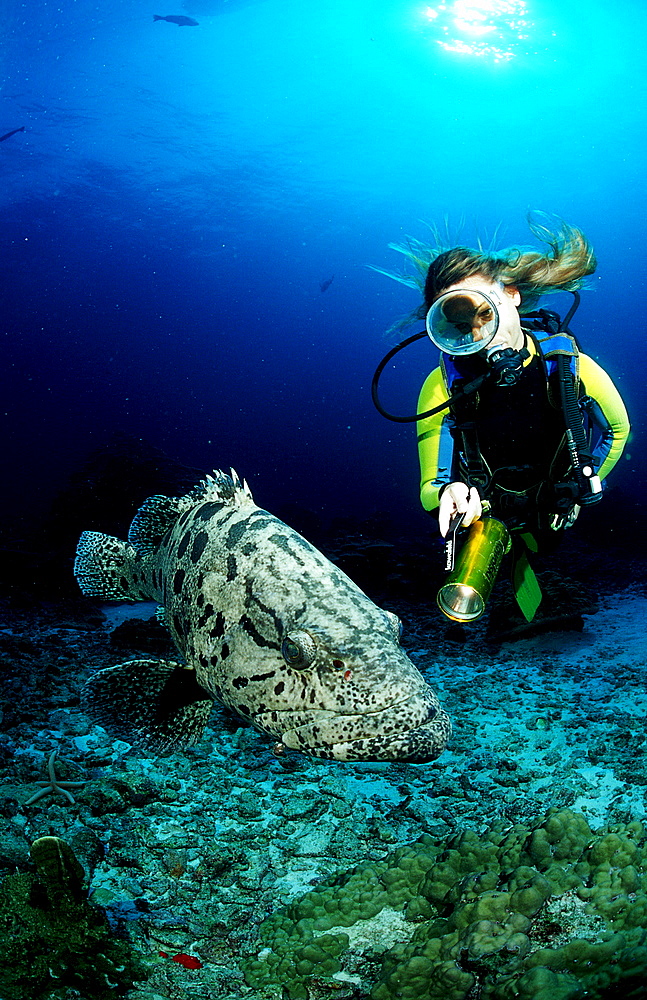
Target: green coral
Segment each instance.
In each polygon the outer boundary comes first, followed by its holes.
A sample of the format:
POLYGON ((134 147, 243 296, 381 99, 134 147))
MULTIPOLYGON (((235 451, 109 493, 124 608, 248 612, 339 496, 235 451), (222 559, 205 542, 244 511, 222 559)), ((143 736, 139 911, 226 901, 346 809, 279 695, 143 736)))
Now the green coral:
POLYGON ((57 837, 41 837, 33 843, 30 852, 35 871, 8 876, 0 886, 0 995, 5 1000, 64 1000, 70 990, 81 990, 85 1000, 107 1000, 132 986, 133 980, 146 978, 146 972, 141 963, 135 960, 127 943, 113 939, 103 911, 87 902, 83 883, 84 871, 69 845, 57 837))
POLYGON ((594 834, 583 816, 568 809, 551 809, 544 818, 528 825, 496 823, 482 835, 469 830, 438 844, 429 835, 373 864, 365 864, 317 887, 264 921, 260 930, 262 948, 256 957, 245 962, 245 979, 253 987, 281 984, 288 1000, 307 1000, 311 978, 348 978, 361 951, 365 971, 370 953, 382 968, 365 986, 372 1000, 464 1000, 477 995, 484 1000, 573 1000, 611 996, 642 997, 647 969, 647 860, 646 829, 638 822, 609 827, 594 834), (395 940, 367 933, 388 914, 397 916, 395 940))

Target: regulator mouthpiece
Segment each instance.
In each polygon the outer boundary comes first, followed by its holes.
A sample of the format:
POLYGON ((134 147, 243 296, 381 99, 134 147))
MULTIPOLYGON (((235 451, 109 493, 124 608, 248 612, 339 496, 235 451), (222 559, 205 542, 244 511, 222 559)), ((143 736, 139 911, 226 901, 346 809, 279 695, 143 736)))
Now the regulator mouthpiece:
POLYGON ((435 301, 427 313, 426 322, 427 333, 434 344, 447 354, 461 356, 477 353, 487 347, 496 334, 499 324, 499 314, 495 301, 484 293, 470 288, 459 288, 444 293, 435 301))
POLYGON ((483 517, 470 526, 466 540, 460 552, 454 569, 437 595, 437 602, 440 609, 451 620, 462 622, 474 621, 483 614, 503 557, 510 549, 510 535, 506 526, 500 521, 491 517, 483 517))
POLYGON ((531 356, 525 347, 519 351, 509 348, 491 347, 487 352, 487 360, 496 378, 497 385, 504 386, 515 385, 522 373, 524 362, 531 356))

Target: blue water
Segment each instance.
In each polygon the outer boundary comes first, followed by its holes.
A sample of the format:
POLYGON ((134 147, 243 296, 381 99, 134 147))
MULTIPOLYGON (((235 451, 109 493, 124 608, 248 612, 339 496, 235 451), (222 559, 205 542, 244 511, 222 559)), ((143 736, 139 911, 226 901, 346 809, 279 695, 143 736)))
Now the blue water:
MULTIPOLYGON (((384 329, 418 304, 415 293, 365 266, 399 267, 389 241, 427 235, 426 223, 447 225, 462 243, 491 238, 499 226, 501 245, 529 241, 524 215, 532 208, 556 213, 583 228, 596 246, 600 265, 573 325, 583 345, 614 377, 630 409, 635 435, 613 480, 639 499, 646 479, 640 432, 644 426, 645 61, 640 52, 647 21, 643 0, 472 4, 471 27, 455 23, 459 3, 430 7, 414 0, 237 0, 199 0, 155 5, 135 0, 18 4, 3 12, 4 45, 0 73, 0 133, 26 127, 0 144, 2 277, 4 517, 36 517, 88 453, 120 430, 147 441, 183 463, 206 469, 232 465, 249 480, 258 502, 272 509, 289 499, 324 515, 389 511, 399 524, 419 525, 415 432, 386 422, 373 410, 369 388, 374 367, 389 345, 384 329), (191 15, 197 28, 153 21, 153 13, 191 15)), ((420 383, 437 359, 429 345, 418 345, 385 380, 385 401, 401 412, 412 411, 420 383)))

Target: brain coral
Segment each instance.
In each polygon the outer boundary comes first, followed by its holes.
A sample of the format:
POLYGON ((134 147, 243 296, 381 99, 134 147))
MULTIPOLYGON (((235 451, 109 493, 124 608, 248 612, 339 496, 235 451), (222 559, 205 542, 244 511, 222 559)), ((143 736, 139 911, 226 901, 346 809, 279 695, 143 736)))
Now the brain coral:
POLYGON ((645 827, 639 822, 612 826, 593 833, 582 815, 566 809, 551 809, 543 819, 529 825, 498 822, 482 834, 467 830, 441 843, 426 835, 412 845, 400 848, 379 862, 362 865, 320 885, 265 920, 260 929, 262 947, 256 958, 246 961, 244 978, 252 986, 281 986, 288 1000, 307 1000, 313 978, 339 986, 341 981, 356 982, 357 995, 379 1000, 561 1000, 643 997, 647 965, 647 852, 645 827))

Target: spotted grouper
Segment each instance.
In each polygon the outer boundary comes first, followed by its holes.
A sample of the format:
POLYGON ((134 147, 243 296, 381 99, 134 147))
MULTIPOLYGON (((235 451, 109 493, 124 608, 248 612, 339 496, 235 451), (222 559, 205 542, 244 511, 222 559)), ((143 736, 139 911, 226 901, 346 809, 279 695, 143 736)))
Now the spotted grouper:
POLYGON ((232 470, 231 476, 217 471, 184 497, 155 496, 147 499, 132 521, 127 542, 94 531, 83 532, 78 545, 74 571, 83 594, 107 600, 155 600, 161 605, 161 613, 182 658, 179 662, 139 659, 97 671, 84 686, 82 704, 108 731, 135 745, 158 750, 195 743, 206 726, 214 698, 277 740, 277 749, 291 748, 313 756, 344 761, 431 761, 441 753, 451 732, 450 723, 437 698, 399 644, 399 622, 395 615, 376 606, 347 576, 293 529, 254 503, 248 487, 232 470))

